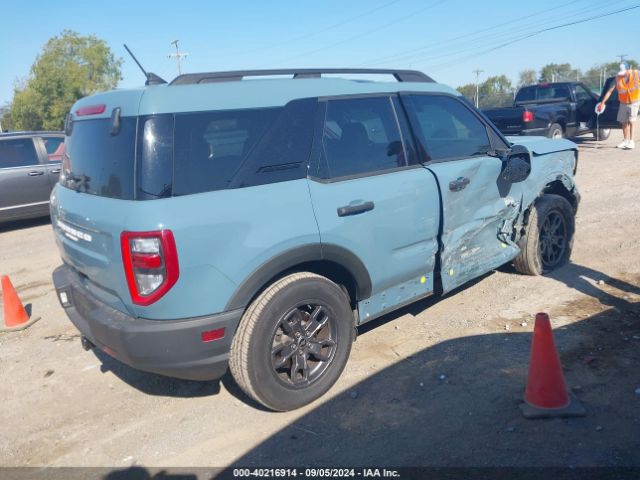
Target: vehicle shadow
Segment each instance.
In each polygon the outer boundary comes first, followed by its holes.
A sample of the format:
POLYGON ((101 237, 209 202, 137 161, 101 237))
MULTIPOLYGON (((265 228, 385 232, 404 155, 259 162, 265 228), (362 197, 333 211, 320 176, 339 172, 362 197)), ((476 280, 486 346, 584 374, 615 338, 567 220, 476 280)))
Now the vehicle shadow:
MULTIPOLYGON (((265 407, 250 398, 238 387, 229 371, 218 381, 205 382, 184 380, 167 377, 137 370, 119 361, 97 348, 93 348, 93 352, 101 363, 100 369, 102 373, 110 372, 129 385, 145 393, 156 396, 179 397, 199 397, 219 394, 221 385, 232 395, 257 410, 268 411, 265 407)), ((490 272, 449 293, 443 297, 431 297, 402 308, 392 313, 367 323, 358 329, 358 334, 363 335, 380 325, 393 320, 407 313, 417 314, 434 303, 449 295, 454 295, 457 291, 469 288, 494 273, 490 272)))
POLYGON ((20 220, 14 220, 6 222, 0 223, 0 233, 25 229, 50 224, 51 220, 49 216, 20 220))
MULTIPOLYGON (((564 284, 568 287, 578 291, 595 299, 606 305, 615 307, 622 302, 624 303, 624 298, 627 294, 640 295, 640 286, 612 277, 605 273, 590 268, 586 266, 570 263, 544 276, 553 279, 564 284), (621 297, 609 292, 609 286, 622 293, 621 297)), ((502 273, 516 275, 520 275, 511 264, 503 266, 499 269, 502 273)))
MULTIPOLYGON (((610 308, 555 330, 555 338, 564 367, 567 383, 586 406, 588 413, 585 418, 537 420, 524 420, 519 409, 526 382, 531 333, 498 333, 456 338, 426 348, 367 378, 340 394, 322 403, 233 462, 233 466, 298 466, 302 465, 345 466, 436 466, 441 467, 528 466, 640 466, 640 417, 637 406, 638 396, 634 390, 640 386, 640 304, 620 299, 617 308, 610 308)), ((578 301, 563 307, 562 315, 580 319, 584 313, 584 301, 578 301)))
POLYGON ((156 396, 177 397, 184 398, 209 396, 218 394, 220 391, 220 381, 211 381, 207 382, 183 380, 141 371, 134 369, 110 356, 98 348, 94 348, 92 351, 101 363, 100 370, 103 373, 110 372, 129 385, 147 394, 156 396))

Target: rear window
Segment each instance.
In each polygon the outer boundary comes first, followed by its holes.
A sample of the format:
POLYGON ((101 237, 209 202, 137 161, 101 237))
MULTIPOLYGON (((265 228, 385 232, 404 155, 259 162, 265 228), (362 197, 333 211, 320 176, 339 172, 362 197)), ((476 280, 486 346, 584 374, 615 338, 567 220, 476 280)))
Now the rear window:
POLYGON ((134 199, 135 148, 137 119, 133 117, 121 117, 121 129, 117 135, 111 135, 111 119, 97 119, 77 121, 73 123, 72 133, 65 141, 66 147, 60 179, 60 183, 66 187, 84 193, 121 199, 134 199))
POLYGON ((115 198, 145 200, 213 191, 230 188, 239 188, 302 178, 306 176, 313 134, 314 119, 317 103, 317 99, 305 99, 291 102, 283 107, 155 115, 136 118, 122 116, 120 132, 115 135, 111 134, 111 119, 104 119, 74 122, 71 135, 67 139, 67 153, 60 182, 69 188, 87 193, 115 198))
POLYGON ((535 87, 524 87, 519 90, 516 97, 515 101, 518 102, 524 102, 531 101, 535 100, 535 87))

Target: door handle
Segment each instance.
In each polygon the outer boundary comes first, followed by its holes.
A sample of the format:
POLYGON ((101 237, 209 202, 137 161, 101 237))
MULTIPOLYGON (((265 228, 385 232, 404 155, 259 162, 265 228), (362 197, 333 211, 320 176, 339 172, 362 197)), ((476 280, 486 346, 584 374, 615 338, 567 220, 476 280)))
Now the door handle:
POLYGON ((449 183, 449 190, 453 192, 457 192, 463 190, 470 182, 469 178, 463 177, 459 177, 459 178, 449 183))
POLYGON ((375 206, 373 201, 368 201, 361 204, 355 205, 351 205, 340 207, 337 210, 338 216, 341 217, 360 214, 374 209, 375 206))
POLYGON ((28 173, 28 176, 39 176, 44 174, 44 172, 42 171, 32 171, 28 173))
POLYGON ((54 169, 50 171, 50 173, 55 174, 59 174, 61 170, 62 169, 54 169))

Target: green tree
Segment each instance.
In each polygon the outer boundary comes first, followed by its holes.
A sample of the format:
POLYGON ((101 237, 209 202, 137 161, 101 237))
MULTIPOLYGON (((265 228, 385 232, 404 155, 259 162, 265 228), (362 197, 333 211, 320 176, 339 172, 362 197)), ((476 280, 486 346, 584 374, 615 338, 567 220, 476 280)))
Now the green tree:
MULTIPOLYGON (((614 61, 595 65, 585 72, 584 76, 581 79, 588 87, 595 91, 599 92, 601 89, 605 80, 610 77, 615 76, 619 69, 620 62, 616 62, 614 61)), ((624 60, 633 68, 638 68, 638 61, 631 59, 629 60, 624 60)))
POLYGON ((560 64, 550 63, 541 68, 539 82, 551 82, 574 81, 578 80, 581 75, 580 69, 573 69, 569 63, 560 64))
MULTIPOLYGON (((479 108, 509 106, 513 101, 513 87, 510 80, 503 74, 498 76, 493 76, 488 78, 478 86, 479 96, 479 100, 478 104, 479 108)), ((475 104, 476 84, 467 84, 457 88, 457 90, 475 104)))
POLYGON ((120 68, 123 60, 115 58, 106 42, 94 36, 82 36, 70 30, 64 30, 60 35, 50 39, 32 65, 29 76, 23 84, 15 87, 10 113, 12 128, 23 130, 60 130, 63 126, 65 116, 69 111, 73 103, 80 98, 101 91, 114 89, 121 78, 120 68))
POLYGON ((459 92, 463 95, 471 102, 475 104, 475 100, 476 88, 475 84, 467 84, 457 88, 458 92, 459 92))
POLYGON ((521 87, 534 84, 536 83, 537 75, 535 70, 531 69, 527 69, 520 72, 519 75, 518 87, 521 87))

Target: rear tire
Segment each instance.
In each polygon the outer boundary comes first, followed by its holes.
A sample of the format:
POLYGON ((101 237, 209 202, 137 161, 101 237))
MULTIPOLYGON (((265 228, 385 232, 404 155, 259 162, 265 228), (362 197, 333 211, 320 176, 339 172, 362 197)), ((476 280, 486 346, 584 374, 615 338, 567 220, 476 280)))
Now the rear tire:
POLYGON ((564 133, 561 125, 555 123, 551 125, 547 134, 547 137, 553 139, 560 139, 564 137, 564 133))
POLYGON ((516 270, 521 273, 529 275, 540 275, 551 271, 567 263, 571 254, 575 229, 575 214, 571 205, 565 198, 558 195, 546 194, 537 200, 531 210, 527 227, 519 242, 521 253, 515 258, 513 263, 516 270))
POLYGON ((608 139, 610 135, 611 129, 599 129, 599 133, 595 130, 593 133, 594 140, 598 140, 603 141, 608 139))
POLYGON ((326 278, 309 272, 302 272, 289 275, 275 282, 254 300, 244 314, 232 343, 229 366, 233 377, 244 392, 253 399, 270 409, 278 411, 293 410, 309 403, 323 395, 335 382, 343 371, 349 356, 354 335, 353 314, 348 297, 339 286, 326 278))

